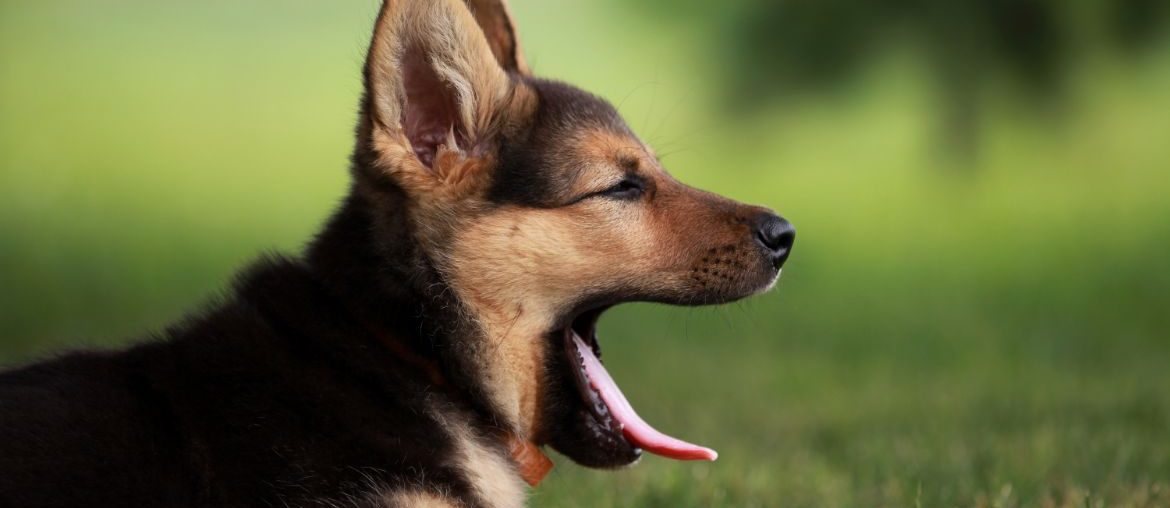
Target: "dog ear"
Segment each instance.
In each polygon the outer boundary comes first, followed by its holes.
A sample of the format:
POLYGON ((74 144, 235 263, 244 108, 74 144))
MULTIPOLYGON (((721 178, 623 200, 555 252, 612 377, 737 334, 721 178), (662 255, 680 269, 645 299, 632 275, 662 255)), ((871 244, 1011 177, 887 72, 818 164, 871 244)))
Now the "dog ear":
POLYGON ((499 64, 487 40, 468 7, 461 0, 386 0, 378 17, 365 68, 369 137, 381 168, 419 183, 452 183, 491 160, 500 130, 514 120, 515 112, 527 96, 521 86, 499 64))
POLYGON ((506 71, 524 75, 530 74, 519 43, 517 31, 507 3, 503 0, 464 0, 486 37, 490 47, 498 62, 506 71))

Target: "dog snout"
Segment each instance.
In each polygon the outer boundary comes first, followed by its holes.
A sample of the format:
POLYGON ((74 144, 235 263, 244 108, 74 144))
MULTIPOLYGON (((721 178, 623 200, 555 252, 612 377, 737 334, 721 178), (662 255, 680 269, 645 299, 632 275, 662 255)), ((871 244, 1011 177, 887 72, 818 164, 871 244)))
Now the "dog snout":
POLYGON ((765 250, 775 268, 779 269, 789 257, 794 243, 796 232, 794 226, 787 220, 771 212, 765 212, 756 217, 755 234, 756 240, 765 250))

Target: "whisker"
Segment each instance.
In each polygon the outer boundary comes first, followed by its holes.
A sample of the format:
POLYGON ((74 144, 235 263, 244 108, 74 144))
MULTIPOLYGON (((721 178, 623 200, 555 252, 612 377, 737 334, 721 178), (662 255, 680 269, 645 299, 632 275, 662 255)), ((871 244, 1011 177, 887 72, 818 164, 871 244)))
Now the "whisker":
POLYGON ((652 85, 660 85, 661 83, 657 81, 651 80, 652 81, 647 81, 637 85, 626 94, 619 102, 616 109, 620 111, 625 102, 635 93, 645 86, 652 85))
POLYGON ((668 111, 658 123, 650 137, 652 140, 656 139, 661 130, 680 108, 684 101, 689 98, 689 96, 695 95, 696 86, 692 86, 684 91, 668 111))

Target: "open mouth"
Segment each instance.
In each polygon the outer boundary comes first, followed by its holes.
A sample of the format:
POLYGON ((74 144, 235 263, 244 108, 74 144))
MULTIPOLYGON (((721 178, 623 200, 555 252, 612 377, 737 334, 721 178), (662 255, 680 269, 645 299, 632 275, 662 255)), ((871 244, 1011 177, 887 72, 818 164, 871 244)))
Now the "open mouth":
POLYGON ((582 313, 563 329, 565 356, 583 404, 597 423, 594 428, 610 434, 609 439, 621 440, 636 448, 669 458, 681 460, 715 460, 718 454, 712 449, 686 442, 658 431, 639 416, 600 361, 601 351, 596 335, 596 322, 608 306, 582 313))

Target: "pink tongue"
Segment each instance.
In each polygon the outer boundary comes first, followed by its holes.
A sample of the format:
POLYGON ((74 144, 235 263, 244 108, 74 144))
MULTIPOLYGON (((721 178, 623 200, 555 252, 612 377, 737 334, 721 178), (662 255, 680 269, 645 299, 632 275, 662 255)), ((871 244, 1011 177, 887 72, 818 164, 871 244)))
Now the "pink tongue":
POLYGON ((655 429, 638 416, 607 371, 595 355, 592 349, 586 345, 578 335, 573 333, 573 342, 584 363, 585 373, 591 385, 600 395, 614 417, 622 425, 625 438, 638 447, 655 454, 679 460, 703 460, 714 461, 718 454, 714 450, 686 442, 664 434, 655 429))

